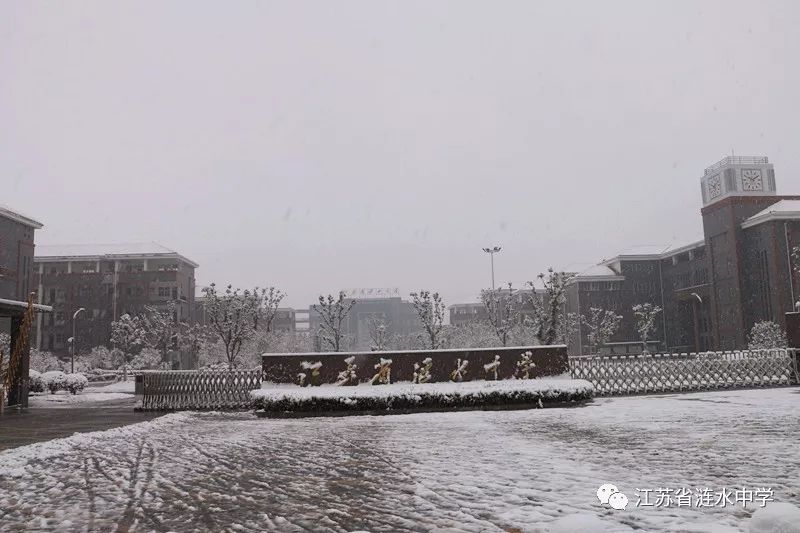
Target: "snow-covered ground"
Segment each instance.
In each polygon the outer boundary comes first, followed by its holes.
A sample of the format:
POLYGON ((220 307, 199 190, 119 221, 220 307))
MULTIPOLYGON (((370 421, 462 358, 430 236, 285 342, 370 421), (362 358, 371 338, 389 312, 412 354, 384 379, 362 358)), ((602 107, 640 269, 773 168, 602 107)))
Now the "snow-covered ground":
MULTIPOLYGON (((259 419, 250 414, 174 413, 150 422, 23 447, 0 453, 0 522, 9 532, 31 528, 147 531, 151 530, 334 531, 550 531, 656 531, 715 532, 748 531, 756 504, 720 507, 636 506, 637 489, 771 487, 775 501, 800 506, 800 387, 671 395, 597 399, 588 407, 521 411, 434 413, 378 417, 259 419), (631 500, 626 510, 615 510, 597 502, 598 486, 613 482, 631 500)), ((775 507, 776 515, 792 517, 791 508, 775 507)), ((760 524, 771 523, 768 503, 760 524)))
POLYGON ((29 395, 29 407, 67 407, 75 405, 80 405, 124 399, 131 399, 134 393, 135 381, 126 381, 97 387, 89 386, 81 392, 74 395, 66 391, 59 391, 54 394, 49 392, 37 393, 29 395))

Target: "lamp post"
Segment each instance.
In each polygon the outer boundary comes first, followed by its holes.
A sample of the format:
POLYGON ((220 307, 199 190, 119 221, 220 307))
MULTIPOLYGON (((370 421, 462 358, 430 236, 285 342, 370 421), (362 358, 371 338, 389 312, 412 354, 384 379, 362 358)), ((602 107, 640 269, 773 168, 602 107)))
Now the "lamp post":
POLYGON ((72 318, 73 326, 73 335, 71 339, 71 373, 74 373, 74 363, 76 340, 76 320, 79 313, 85 312, 85 308, 80 308, 75 311, 72 318))
POLYGON ((489 247, 483 248, 483 252, 490 254, 491 258, 491 265, 492 287, 492 292, 494 292, 495 288, 494 265, 493 258, 495 253, 501 252, 501 247, 495 246, 490 248, 489 247))

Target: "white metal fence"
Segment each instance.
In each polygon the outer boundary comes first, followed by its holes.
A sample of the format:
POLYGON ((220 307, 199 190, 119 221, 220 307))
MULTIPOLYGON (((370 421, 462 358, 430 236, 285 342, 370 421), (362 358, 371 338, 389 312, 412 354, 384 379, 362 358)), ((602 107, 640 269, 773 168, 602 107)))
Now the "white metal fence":
POLYGON ((607 395, 708 390, 727 388, 782 386, 800 383, 796 351, 786 349, 773 349, 771 350, 661 354, 610 356, 580 356, 570 357, 570 370, 573 378, 587 380, 595 386, 597 395, 607 395))

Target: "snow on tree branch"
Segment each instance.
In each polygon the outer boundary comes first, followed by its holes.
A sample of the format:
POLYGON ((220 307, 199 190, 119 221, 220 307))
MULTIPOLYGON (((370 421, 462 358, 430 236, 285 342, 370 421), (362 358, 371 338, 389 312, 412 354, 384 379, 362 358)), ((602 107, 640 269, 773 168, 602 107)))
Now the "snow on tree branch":
POLYGON ((413 306, 426 334, 430 349, 435 349, 439 348, 442 342, 442 332, 446 308, 444 303, 438 292, 431 293, 426 290, 422 290, 418 293, 410 293, 413 306))

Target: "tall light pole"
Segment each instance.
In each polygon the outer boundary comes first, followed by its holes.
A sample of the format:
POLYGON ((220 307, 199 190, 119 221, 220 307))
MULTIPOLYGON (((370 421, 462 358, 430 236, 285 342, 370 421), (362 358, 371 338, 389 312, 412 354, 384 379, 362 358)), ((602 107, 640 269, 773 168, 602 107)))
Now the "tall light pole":
POLYGON ((491 255, 491 265, 492 287, 492 292, 494 292, 495 288, 494 264, 493 260, 494 254, 501 251, 501 247, 495 246, 490 248, 489 247, 483 248, 483 251, 491 255))
POLYGON ((71 353, 71 373, 74 373, 74 363, 76 340, 76 320, 79 313, 85 312, 85 308, 80 308, 74 312, 72 319, 73 331, 73 335, 71 339, 72 348, 71 353))

